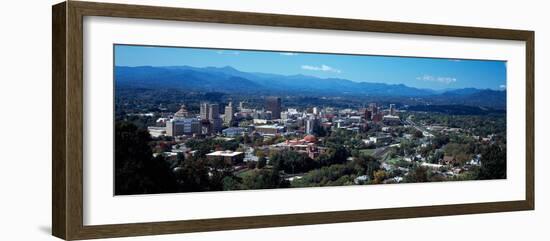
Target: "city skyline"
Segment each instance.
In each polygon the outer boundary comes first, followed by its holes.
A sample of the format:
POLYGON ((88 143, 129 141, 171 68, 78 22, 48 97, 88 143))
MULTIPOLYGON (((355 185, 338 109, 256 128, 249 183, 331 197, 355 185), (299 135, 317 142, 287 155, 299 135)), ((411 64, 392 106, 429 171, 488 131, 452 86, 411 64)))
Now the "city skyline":
POLYGON ((127 46, 116 46, 114 74, 115 92, 114 126, 115 130, 115 195, 191 192, 230 191, 264 189, 436 182, 507 179, 506 138, 507 102, 505 90, 505 62, 328 54, 127 46), (352 82, 354 76, 377 82, 352 82), (438 91, 430 90, 426 88, 454 88, 458 90, 438 91))
POLYGON ((306 75, 321 78, 335 78, 346 79, 356 82, 364 82, 394 84, 403 84, 411 87, 436 90, 449 89, 471 88, 501 90, 506 90, 506 61, 449 59, 408 57, 357 55, 289 52, 275 51, 243 50, 209 49, 201 48, 136 46, 132 45, 115 45, 115 66, 179 66, 208 67, 223 67, 230 66, 244 72, 277 74, 286 75, 306 75))

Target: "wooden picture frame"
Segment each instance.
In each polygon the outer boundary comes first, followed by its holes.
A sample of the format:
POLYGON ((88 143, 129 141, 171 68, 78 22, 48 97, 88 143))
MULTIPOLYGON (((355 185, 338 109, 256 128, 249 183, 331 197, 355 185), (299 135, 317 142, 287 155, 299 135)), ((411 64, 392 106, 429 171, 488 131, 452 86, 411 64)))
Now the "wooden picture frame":
POLYGON ((302 225, 438 216, 529 210, 534 210, 534 40, 534 32, 530 31, 422 24, 331 18, 222 11, 86 2, 69 1, 53 6, 52 24, 53 28, 52 55, 53 106, 52 163, 52 231, 54 236, 68 240, 179 233, 302 225), (524 41, 526 45, 525 55, 526 61, 526 154, 525 158, 526 170, 525 200, 483 203, 411 207, 328 212, 225 218, 144 223, 85 226, 83 222, 83 69, 83 16, 99 16, 218 23, 356 31, 425 35, 524 41))

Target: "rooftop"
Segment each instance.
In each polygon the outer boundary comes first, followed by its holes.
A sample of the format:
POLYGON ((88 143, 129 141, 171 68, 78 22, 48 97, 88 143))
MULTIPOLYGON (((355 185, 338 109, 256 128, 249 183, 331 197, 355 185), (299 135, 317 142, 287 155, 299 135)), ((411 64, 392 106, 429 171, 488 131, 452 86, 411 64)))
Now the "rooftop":
POLYGON ((216 151, 211 153, 205 154, 208 156, 216 156, 233 157, 244 153, 242 152, 236 152, 227 150, 225 151, 216 151))
POLYGON ((254 127, 256 128, 260 128, 273 129, 283 129, 284 127, 285 126, 271 125, 261 125, 259 126, 254 127))

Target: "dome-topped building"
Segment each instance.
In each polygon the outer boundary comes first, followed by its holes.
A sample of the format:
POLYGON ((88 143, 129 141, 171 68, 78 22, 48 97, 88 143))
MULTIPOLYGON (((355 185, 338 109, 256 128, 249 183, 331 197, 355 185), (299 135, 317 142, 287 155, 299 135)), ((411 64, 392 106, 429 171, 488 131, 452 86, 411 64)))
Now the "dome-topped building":
POLYGON ((186 106, 182 105, 178 111, 174 114, 172 119, 166 121, 166 130, 167 136, 173 136, 188 135, 201 134, 201 126, 200 119, 192 116, 187 110, 186 106))
POLYGON ((185 105, 183 103, 180 108, 174 115, 174 119, 180 119, 187 118, 189 117, 189 113, 185 105))
POLYGON ((315 143, 317 142, 317 138, 313 135, 308 135, 304 137, 303 140, 310 143, 315 143))

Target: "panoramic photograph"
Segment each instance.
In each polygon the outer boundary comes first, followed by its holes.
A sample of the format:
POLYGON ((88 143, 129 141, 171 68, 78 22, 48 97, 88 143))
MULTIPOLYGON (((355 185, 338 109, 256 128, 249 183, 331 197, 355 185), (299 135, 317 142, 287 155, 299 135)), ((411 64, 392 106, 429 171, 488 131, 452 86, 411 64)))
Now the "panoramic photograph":
POLYGON ((299 52, 132 45, 114 44, 114 195, 123 195, 321 187, 357 185, 398 184, 506 179, 506 61, 299 52))

